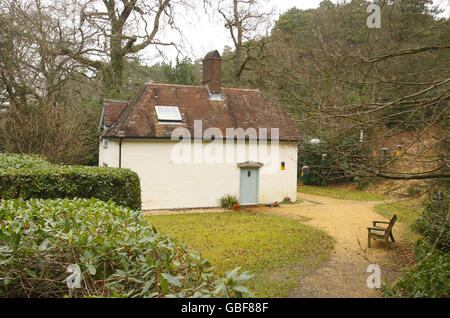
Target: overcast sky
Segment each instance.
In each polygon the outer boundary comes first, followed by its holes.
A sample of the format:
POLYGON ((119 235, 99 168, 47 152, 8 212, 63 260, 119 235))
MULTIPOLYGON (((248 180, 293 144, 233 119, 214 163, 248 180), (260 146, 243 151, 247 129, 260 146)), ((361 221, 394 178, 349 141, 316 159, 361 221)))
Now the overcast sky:
MULTIPOLYGON (((218 13, 211 13, 211 7, 208 11, 209 17, 201 7, 196 12, 190 11, 180 12, 178 15, 177 25, 181 28, 184 36, 183 50, 183 54, 190 57, 194 60, 203 58, 206 53, 212 50, 216 49, 221 53, 226 45, 233 46, 228 31, 224 27, 224 23, 221 17, 218 13)), ((265 9, 272 10, 274 20, 278 19, 279 15, 294 7, 301 9, 317 8, 322 0, 265 0, 265 9)), ((162 60, 158 57, 159 53, 149 48, 142 56, 144 64, 153 64, 158 60, 162 60)), ((448 18, 450 11, 450 0, 434 0, 434 4, 445 10, 445 14, 448 18)), ((177 55, 177 51, 166 47, 164 51, 168 59, 174 61, 177 55)), ((166 32, 164 38, 173 37, 175 42, 179 42, 178 36, 170 32, 166 32)), ((331 0, 334 2, 342 2, 342 0, 331 0)))

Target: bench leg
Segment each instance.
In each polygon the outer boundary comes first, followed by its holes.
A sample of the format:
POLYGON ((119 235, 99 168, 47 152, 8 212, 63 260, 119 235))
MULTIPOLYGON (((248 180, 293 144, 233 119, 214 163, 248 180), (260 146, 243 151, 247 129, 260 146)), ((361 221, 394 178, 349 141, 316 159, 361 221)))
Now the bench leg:
POLYGON ((371 236, 369 232, 368 237, 368 248, 371 248, 371 236))
POLYGON ((390 235, 390 237, 392 241, 392 242, 396 242, 395 241, 391 230, 389 237, 390 235))

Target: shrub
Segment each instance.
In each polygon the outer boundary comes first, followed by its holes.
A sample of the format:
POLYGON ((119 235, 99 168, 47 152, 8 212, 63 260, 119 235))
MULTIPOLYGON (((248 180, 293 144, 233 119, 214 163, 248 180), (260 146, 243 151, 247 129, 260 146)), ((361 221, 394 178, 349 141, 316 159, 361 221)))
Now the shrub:
POLYGON ((369 149, 361 148, 357 139, 348 138, 346 139, 322 141, 322 143, 314 145, 307 142, 301 143, 298 150, 298 167, 299 179, 306 185, 313 185, 324 186, 330 183, 335 182, 353 181, 353 176, 357 171, 360 165, 355 158, 361 157, 362 151, 366 152, 369 149), (301 176, 303 166, 309 166, 309 173, 301 176), (322 160, 322 154, 328 154, 325 161, 322 160))
POLYGON ((219 198, 219 203, 220 207, 225 208, 233 208, 233 204, 239 203, 236 197, 232 195, 228 194, 227 194, 219 198))
POLYGON ((422 192, 421 188, 417 185, 413 185, 415 184, 408 186, 407 191, 408 196, 413 197, 418 196, 422 192))
POLYGON ((52 198, 96 198, 105 201, 111 200, 120 205, 129 207, 140 211, 141 205, 140 181, 137 174, 128 169, 101 167, 69 166, 53 165, 35 157, 18 155, 6 155, 0 154, 0 195, 2 199, 24 198, 22 199, 39 198, 47 199, 52 198))
POLYGON ((205 296, 238 297, 249 292, 239 283, 252 277, 246 272, 239 275, 238 268, 228 273, 227 277, 215 280, 213 269, 206 259, 201 258, 198 253, 187 249, 183 244, 158 233, 142 219, 140 212, 95 199, 57 199, 53 200, 33 199, 26 201, 22 199, 0 201, 0 297, 64 297, 68 295, 76 297, 171 297, 205 296), (75 264, 79 267, 81 274, 80 288, 69 289, 66 280, 70 274, 67 270, 70 264, 75 264))
POLYGON ((432 202, 428 199, 423 202, 424 208, 420 216, 412 226, 412 229, 416 232, 422 235, 425 241, 430 247, 436 245, 436 248, 444 252, 450 252, 450 226, 448 218, 450 191, 447 191, 444 196, 444 200, 437 202, 432 202))
POLYGON ((447 191, 444 196, 444 200, 432 203, 429 199, 424 201, 424 208, 420 216, 412 225, 412 229, 423 236, 418 241, 415 250, 416 265, 404 269, 401 277, 394 282, 391 286, 384 286, 382 291, 385 296, 404 297, 449 297, 450 285, 449 272, 450 274, 450 251, 449 247, 450 239, 448 219, 448 202, 450 191, 447 191))
POLYGON ((7 169, 12 169, 35 168, 46 168, 52 164, 37 156, 28 155, 14 154, 0 154, 0 170, 7 169))
POLYGON ((365 190, 372 184, 376 182, 376 179, 373 177, 362 177, 356 176, 355 178, 354 176, 354 181, 360 190, 365 190))
POLYGON ((450 285, 449 272, 450 274, 450 254, 441 252, 436 250, 431 253, 428 247, 423 245, 418 245, 416 252, 416 265, 409 268, 403 269, 402 276, 394 282, 391 286, 383 285, 382 290, 383 295, 387 297, 449 297, 450 285))

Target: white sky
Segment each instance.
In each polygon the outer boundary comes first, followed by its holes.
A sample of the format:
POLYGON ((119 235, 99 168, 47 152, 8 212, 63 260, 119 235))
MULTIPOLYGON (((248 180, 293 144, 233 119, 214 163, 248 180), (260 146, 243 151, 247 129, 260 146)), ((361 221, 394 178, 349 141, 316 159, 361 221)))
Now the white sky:
MULTIPOLYGON (((193 54, 195 54, 195 58, 202 58, 204 54, 212 50, 217 49, 220 53, 226 45, 232 46, 232 43, 229 32, 224 26, 221 14, 215 13, 209 18, 203 11, 198 13, 196 19, 189 17, 187 22, 186 35, 186 39, 195 39, 190 43, 193 47, 193 54)), ((278 19, 279 15, 285 12, 292 7, 296 7, 300 9, 306 9, 318 7, 321 0, 268 0, 265 5, 265 9, 274 11, 274 20, 278 19)))
MULTIPOLYGON (((200 4, 196 12, 189 10, 178 13, 177 25, 181 28, 184 36, 183 54, 194 60, 203 58, 206 53, 212 50, 216 49, 221 53, 226 45, 233 46, 227 29, 225 29, 221 15, 211 8, 208 9, 209 16, 200 4)), ((265 0, 264 8, 272 11, 274 20, 278 19, 279 15, 294 7, 301 9, 317 8, 322 0, 265 0)), ((148 49, 141 53, 142 61, 146 64, 153 64, 158 61, 162 61, 155 49, 148 49)), ((434 4, 445 10, 443 15, 450 16, 450 0, 433 0, 434 4)), ((176 50, 168 47, 162 49, 168 60, 174 61, 177 55, 176 50)), ((168 32, 162 36, 164 38, 171 37, 173 42, 179 42, 178 36, 172 32, 168 32)), ((342 2, 342 0, 332 0, 332 2, 342 2)))

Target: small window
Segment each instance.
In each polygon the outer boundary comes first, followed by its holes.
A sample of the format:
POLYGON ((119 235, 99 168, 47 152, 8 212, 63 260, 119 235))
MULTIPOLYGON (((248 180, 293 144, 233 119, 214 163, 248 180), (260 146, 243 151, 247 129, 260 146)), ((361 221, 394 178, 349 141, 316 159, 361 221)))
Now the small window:
POLYGON ((285 170, 285 165, 286 167, 285 163, 286 162, 281 162, 281 170, 285 170))
POLYGON ((108 139, 103 139, 103 148, 106 149, 108 148, 108 139))
POLYGON ((161 123, 177 123, 181 122, 182 118, 178 107, 176 106, 155 106, 156 114, 157 112, 158 121, 161 123))

